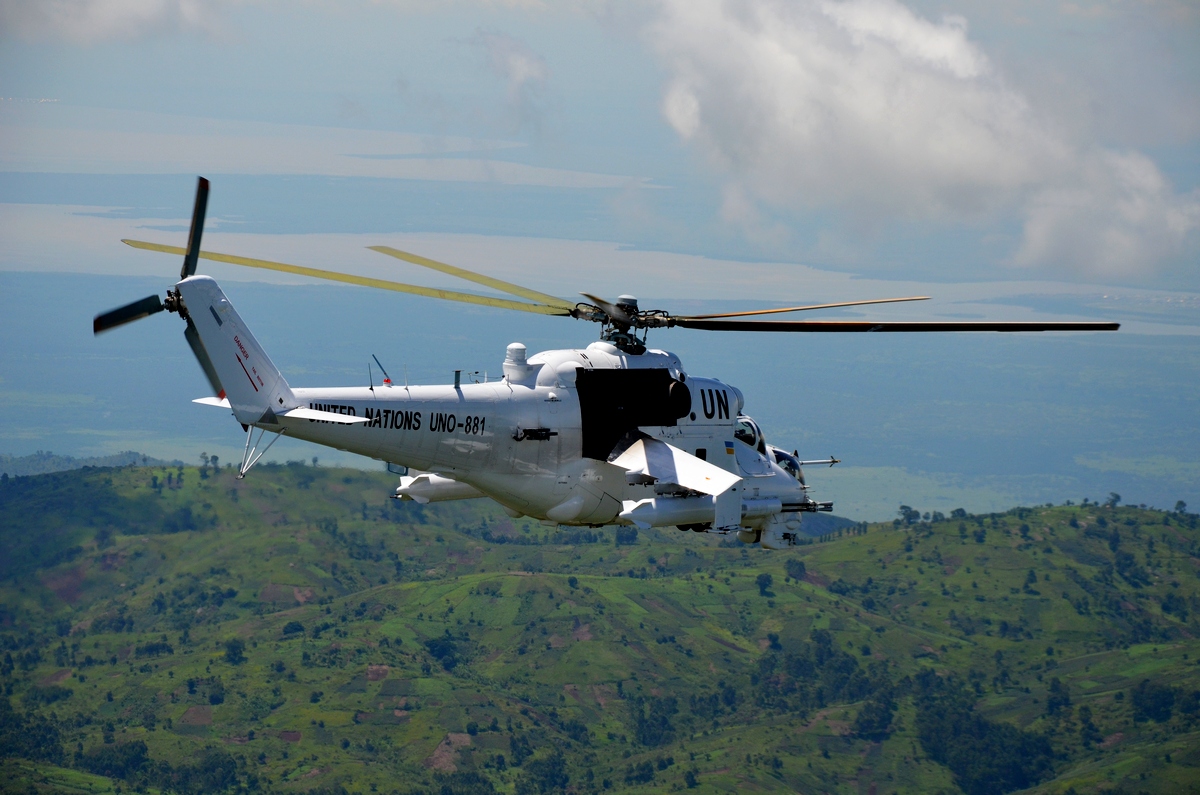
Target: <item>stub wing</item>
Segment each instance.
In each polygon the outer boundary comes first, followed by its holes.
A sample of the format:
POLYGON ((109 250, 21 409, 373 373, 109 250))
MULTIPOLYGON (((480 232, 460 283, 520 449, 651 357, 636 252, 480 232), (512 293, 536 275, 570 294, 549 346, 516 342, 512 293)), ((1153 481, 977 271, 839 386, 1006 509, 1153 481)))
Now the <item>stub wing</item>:
POLYGON ((350 416, 331 412, 311 409, 301 407, 291 409, 277 414, 280 416, 295 419, 304 419, 314 421, 348 425, 364 423, 370 421, 364 417, 350 416))
POLYGON ((610 463, 626 470, 631 482, 657 483, 672 484, 701 493, 716 496, 727 491, 742 479, 737 475, 707 462, 660 440, 646 437, 637 440, 610 463))
MULTIPOLYGON (((275 417, 281 417, 347 425, 366 423, 368 419, 364 417, 351 416, 330 412, 299 407, 275 413, 275 417)), ((192 400, 193 403, 229 409, 231 405, 228 398, 206 397, 192 400)))

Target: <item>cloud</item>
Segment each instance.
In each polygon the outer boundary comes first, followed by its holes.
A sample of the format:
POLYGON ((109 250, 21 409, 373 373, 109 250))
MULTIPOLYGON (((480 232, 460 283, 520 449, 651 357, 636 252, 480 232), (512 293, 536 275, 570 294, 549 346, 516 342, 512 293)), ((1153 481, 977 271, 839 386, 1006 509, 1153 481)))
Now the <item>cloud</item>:
POLYGON ((502 33, 480 30, 470 43, 482 51, 489 70, 506 84, 506 112, 513 130, 538 130, 542 126, 546 89, 549 71, 545 60, 520 40, 502 33))
POLYGON ((647 37, 669 74, 662 102, 664 118, 726 179, 726 220, 747 219, 748 235, 762 228, 753 205, 795 213, 832 207, 857 224, 896 221, 973 222, 1024 218, 1023 238, 1013 263, 1127 275, 1181 253, 1200 224, 1200 195, 1176 195, 1152 161, 1136 153, 1123 154, 1075 143, 1036 112, 1020 92, 1009 86, 983 50, 970 39, 964 18, 924 19, 894 0, 662 0, 658 18, 647 28, 647 37))
POLYGON ((1200 227, 1200 191, 1177 197, 1153 162, 1137 152, 1120 153, 1099 149, 1082 158, 1079 170, 1071 181, 1037 190, 1025 207, 1024 238, 1013 262, 1021 266, 1034 266, 1046 263, 1072 263, 1080 269, 1106 276, 1120 277, 1182 254, 1190 233, 1200 227))
POLYGON ((5 38, 15 35, 30 39, 63 39, 84 43, 109 39, 131 39, 153 33, 192 29, 211 30, 215 28, 219 12, 230 3, 226 0, 0 0, 0 30, 5 38))

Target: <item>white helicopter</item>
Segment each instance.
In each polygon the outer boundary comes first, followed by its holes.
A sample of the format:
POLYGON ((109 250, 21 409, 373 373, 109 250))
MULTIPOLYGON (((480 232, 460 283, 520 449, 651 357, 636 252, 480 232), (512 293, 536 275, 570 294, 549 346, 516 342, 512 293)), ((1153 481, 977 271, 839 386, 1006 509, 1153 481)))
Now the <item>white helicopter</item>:
POLYGON ((282 434, 381 460, 401 476, 395 497, 425 502, 490 497, 514 517, 529 516, 556 525, 663 527, 735 535, 741 541, 776 550, 796 545, 803 512, 832 511, 832 503, 810 500, 802 466, 839 463, 835 458, 807 461, 767 442, 755 421, 744 414, 743 392, 716 379, 690 376, 674 353, 646 348, 647 329, 673 327, 726 331, 837 332, 1046 331, 1117 330, 1117 322, 951 322, 769 321, 746 317, 807 310, 926 299, 916 296, 695 316, 675 316, 661 310, 640 310, 635 297, 625 295, 612 302, 585 293, 586 302, 573 302, 387 247, 372 247, 377 251, 526 300, 520 301, 435 289, 199 250, 210 183, 200 177, 187 249, 127 239, 123 242, 141 249, 185 255, 180 280, 162 301, 155 295, 94 317, 95 334, 164 310, 179 314, 186 323, 185 336, 215 393, 194 402, 230 409, 247 435, 238 477, 243 477, 282 434), (521 343, 508 344, 500 381, 448 385, 399 387, 385 375, 382 385, 313 389, 289 386, 214 279, 195 273, 200 258, 482 305, 600 322, 601 338, 584 349, 552 350, 529 356, 521 343))

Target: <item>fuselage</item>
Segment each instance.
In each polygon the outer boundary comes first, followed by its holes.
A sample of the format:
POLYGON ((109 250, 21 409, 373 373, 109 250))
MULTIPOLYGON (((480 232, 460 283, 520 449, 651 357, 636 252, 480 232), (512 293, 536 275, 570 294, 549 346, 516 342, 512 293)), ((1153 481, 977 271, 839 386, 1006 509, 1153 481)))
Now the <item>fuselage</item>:
POLYGON ((291 389, 301 407, 368 420, 354 425, 283 418, 287 435, 454 479, 499 502, 511 512, 565 524, 601 525, 621 521, 622 504, 655 497, 655 485, 628 482, 625 470, 608 463, 616 448, 631 432, 649 435, 744 478, 744 499, 769 498, 792 504, 805 500, 801 484, 779 464, 761 441, 757 444, 738 431, 742 392, 717 380, 688 377, 676 355, 658 350, 628 355, 607 342, 596 342, 584 349, 547 351, 525 359, 523 346, 509 346, 502 381, 440 386, 396 386, 291 389))

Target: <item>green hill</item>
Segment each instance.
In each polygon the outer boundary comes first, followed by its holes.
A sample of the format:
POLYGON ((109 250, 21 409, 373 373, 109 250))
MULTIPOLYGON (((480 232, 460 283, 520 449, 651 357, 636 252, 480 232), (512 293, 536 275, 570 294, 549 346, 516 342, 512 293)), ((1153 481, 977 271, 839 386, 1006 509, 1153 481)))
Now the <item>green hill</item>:
POLYGON ((149 457, 133 451, 128 451, 106 456, 80 458, 55 454, 46 450, 23 456, 14 456, 0 453, 0 474, 6 474, 11 477, 24 476, 79 469, 86 467, 119 467, 132 465, 153 466, 175 466, 182 462, 175 461, 169 462, 149 457))
POLYGON ((0 646, 2 786, 13 791, 177 791, 523 793, 580 792, 999 792, 1178 791, 1200 787, 1200 531, 1196 515, 1117 506, 1045 506, 983 516, 906 514, 895 523, 847 528, 788 553, 773 553, 691 533, 557 529, 510 518, 485 501, 424 506, 387 499, 395 480, 385 475, 296 465, 261 467, 241 482, 227 469, 132 467, 0 479, 0 646))

